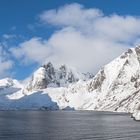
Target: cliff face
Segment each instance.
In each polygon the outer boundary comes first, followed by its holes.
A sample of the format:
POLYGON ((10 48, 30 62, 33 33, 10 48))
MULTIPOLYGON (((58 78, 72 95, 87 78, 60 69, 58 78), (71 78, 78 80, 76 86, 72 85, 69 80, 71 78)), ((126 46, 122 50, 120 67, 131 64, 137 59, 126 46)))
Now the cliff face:
POLYGON ((92 93, 93 92, 98 95, 97 100, 99 101, 96 101, 97 105, 95 109, 102 110, 115 111, 132 112, 136 109, 137 109, 139 105, 140 93, 140 47, 135 47, 137 48, 128 49, 128 51, 124 53, 120 56, 102 68, 91 82, 88 83, 88 91, 92 93))

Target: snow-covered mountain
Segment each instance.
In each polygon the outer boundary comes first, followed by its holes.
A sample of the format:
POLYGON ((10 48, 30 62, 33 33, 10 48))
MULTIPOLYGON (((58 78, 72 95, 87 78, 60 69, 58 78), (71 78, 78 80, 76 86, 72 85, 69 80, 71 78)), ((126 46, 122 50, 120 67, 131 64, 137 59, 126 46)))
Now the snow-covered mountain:
POLYGON ((29 91, 36 89, 42 89, 50 87, 66 87, 71 84, 74 83, 75 83, 80 80, 84 80, 85 81, 93 77, 93 75, 89 73, 85 74, 82 74, 76 71, 75 68, 69 67, 65 65, 64 64, 57 68, 53 66, 53 64, 49 62, 50 63, 45 64, 35 71, 32 76, 31 79, 28 84, 26 88, 29 91))
POLYGON ((14 79, 8 78, 4 78, 6 79, 1 79, 0 82, 0 110, 10 109, 10 105, 12 101, 13 100, 11 100, 7 97, 10 95, 16 94, 14 93, 20 92, 23 87, 21 83, 18 81, 14 79))
MULTIPOLYGON (((21 82, 25 84, 20 84, 17 80, 13 80, 9 78, 3 79, 2 79, 0 83, 2 90, 0 90, 0 98, 2 97, 1 95, 4 95, 5 101, 4 99, 2 105, 1 109, 36 109, 40 108, 51 109, 59 109, 59 107, 56 102, 54 102, 48 94, 47 94, 43 92, 47 89, 54 89, 57 94, 57 90, 66 89, 71 85, 74 84, 79 81, 86 81, 94 77, 91 73, 84 74, 83 72, 82 74, 76 71, 75 68, 69 67, 65 65, 64 64, 59 67, 54 67, 50 62, 44 65, 43 65, 35 71, 31 77, 27 78, 26 82, 21 82)), ((1 101, 0 104, 1 106, 1 101)))
POLYGON ((66 66, 67 65, 62 65, 58 68, 56 68, 50 63, 42 66, 36 71, 34 73, 31 79, 27 85, 23 89, 11 94, 7 95, 6 96, 9 101, 13 100, 12 101, 8 108, 31 108, 64 109, 87 110, 112 111, 125 112, 129 112, 134 113, 139 110, 140 106, 140 48, 138 45, 138 47, 130 49, 108 64, 101 68, 101 70, 92 78, 88 80, 81 74, 77 72, 73 69, 66 66))
POLYGON ((5 94, 9 94, 14 93, 22 89, 23 88, 22 84, 18 81, 14 79, 8 78, 4 78, 6 79, 1 79, 0 82, 0 95, 5 94))
POLYGON ((138 47, 134 48, 128 49, 128 51, 124 53, 120 56, 108 64, 103 67, 97 74, 95 77, 90 80, 86 81, 79 81, 74 84, 70 85, 67 87, 63 87, 53 88, 49 87, 42 90, 44 94, 46 93, 50 96, 53 101, 57 103, 60 109, 62 109, 68 107, 76 109, 85 110, 97 110, 110 111, 133 112, 139 107, 140 89, 140 47, 138 47))
POLYGON ((97 96, 98 96, 96 100, 98 102, 94 109, 101 110, 114 111, 133 112, 138 108, 139 108, 140 90, 140 47, 138 47, 134 48, 128 49, 128 51, 124 53, 120 56, 102 68, 91 82, 89 82, 88 86, 89 92, 96 92, 97 96))

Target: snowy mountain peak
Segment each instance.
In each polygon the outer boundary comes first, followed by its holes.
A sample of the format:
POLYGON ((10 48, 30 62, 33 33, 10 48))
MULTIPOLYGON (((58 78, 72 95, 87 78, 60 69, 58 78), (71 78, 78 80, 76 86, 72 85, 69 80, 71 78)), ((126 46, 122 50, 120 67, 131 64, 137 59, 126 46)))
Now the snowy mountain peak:
POLYGON ((19 83, 20 82, 14 79, 8 78, 3 78, 5 79, 1 79, 0 81, 0 85, 1 89, 3 87, 11 87, 14 86, 21 87, 23 86, 19 83))
POLYGON ((63 64, 58 67, 54 67, 52 63, 50 62, 43 65, 33 73, 32 77, 26 88, 29 92, 30 91, 34 89, 43 89, 49 87, 66 87, 70 84, 74 83, 80 80, 86 80, 92 77, 92 74, 82 74, 76 71, 76 69, 68 66, 64 64, 63 64))
POLYGON ((6 79, 1 79, 0 82, 0 87, 7 86, 7 87, 12 86, 14 85, 13 80, 9 78, 4 78, 6 79))
POLYGON ((52 63, 51 62, 47 62, 49 63, 42 65, 43 69, 44 67, 46 71, 50 74, 54 74, 54 67, 52 63))

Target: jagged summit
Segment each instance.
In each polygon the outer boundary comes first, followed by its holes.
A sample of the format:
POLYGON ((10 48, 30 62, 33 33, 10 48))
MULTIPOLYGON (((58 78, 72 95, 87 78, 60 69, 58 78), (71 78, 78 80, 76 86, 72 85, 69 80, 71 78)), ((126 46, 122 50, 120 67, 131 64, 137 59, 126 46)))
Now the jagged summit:
POLYGON ((76 71, 76 69, 68 66, 64 64, 63 64, 58 67, 54 67, 52 63, 50 62, 47 63, 43 65, 34 72, 32 77, 28 85, 27 86, 27 90, 39 89, 43 89, 49 87, 66 87, 70 84, 74 83, 80 80, 86 80, 92 77, 92 74, 88 73, 89 74, 82 74, 76 71))

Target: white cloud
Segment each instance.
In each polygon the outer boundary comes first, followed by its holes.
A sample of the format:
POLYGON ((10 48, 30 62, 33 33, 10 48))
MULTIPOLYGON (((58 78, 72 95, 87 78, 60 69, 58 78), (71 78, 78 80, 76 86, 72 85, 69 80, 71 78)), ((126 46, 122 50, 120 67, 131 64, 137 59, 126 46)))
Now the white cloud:
POLYGON ((107 63, 120 54, 125 50, 126 46, 119 43, 109 42, 107 40, 96 38, 89 37, 85 36, 80 32, 77 31, 77 30, 70 28, 66 28, 68 29, 64 29, 54 34, 53 35, 49 40, 48 46, 52 46, 54 51, 48 58, 47 56, 47 61, 51 61, 56 64, 59 63, 68 63, 69 65, 77 67, 80 70, 84 72, 88 71, 97 72, 101 66, 107 63))
POLYGON ((1 61, 0 59, 0 67, 1 65, 0 72, 0 78, 3 78, 10 75, 8 71, 9 71, 9 68, 10 70, 13 64, 13 62, 9 60, 1 61))
POLYGON ((19 45, 17 48, 12 48, 11 51, 16 58, 22 58, 23 60, 22 62, 26 64, 34 62, 34 61, 40 63, 44 62, 44 61, 46 58, 50 53, 51 52, 49 47, 47 45, 47 41, 45 41, 40 38, 35 37, 31 39, 20 44, 19 45))
POLYGON ((99 37, 100 37, 113 41, 123 41, 127 43, 127 42, 131 42, 132 44, 133 39, 137 39, 137 38, 140 34, 140 29, 139 27, 140 23, 140 19, 135 17, 129 16, 121 17, 123 16, 114 15, 110 15, 112 16, 106 17, 105 16, 96 21, 94 27, 96 33, 98 33, 99 37))
POLYGON ((88 9, 84 8, 81 4, 71 4, 70 5, 66 5, 56 10, 56 9, 45 11, 40 15, 40 21, 44 24, 52 24, 53 26, 57 26, 60 28, 48 39, 44 40, 40 38, 35 37, 20 44, 18 47, 11 50, 14 55, 18 58, 22 58, 24 63, 35 62, 40 64, 45 61, 51 61, 56 64, 65 63, 76 67, 83 72, 87 71, 91 71, 95 73, 101 66, 107 63, 114 58, 121 54, 125 49, 130 47, 130 44, 134 44, 138 39, 140 35, 140 18, 131 16, 120 16, 115 14, 107 16, 102 13, 99 9, 92 8, 88 9))
POLYGON ((7 55, 5 51, 4 51, 2 46, 0 46, 0 78, 3 78, 9 75, 9 72, 8 71, 12 68, 13 64, 14 63, 10 60, 6 58, 8 57, 5 55, 7 55))
POLYGON ((139 29, 140 22, 140 18, 131 16, 120 16, 116 14, 114 14, 107 16, 104 15, 101 10, 93 8, 87 9, 85 9, 82 5, 78 4, 69 4, 71 5, 66 5, 62 7, 61 7, 57 10, 55 9, 47 11, 44 11, 39 17, 41 22, 45 24, 50 24, 64 28, 65 27, 73 27, 85 34, 85 33, 88 34, 93 37, 104 38, 111 40, 113 39, 117 41, 127 41, 136 37, 140 34, 140 27, 139 29))
POLYGON ((74 4, 66 5, 58 9, 59 10, 53 9, 54 10, 45 11, 41 14, 39 18, 40 18, 40 20, 44 23, 49 23, 55 25, 72 26, 79 27, 83 26, 82 27, 86 25, 86 26, 91 24, 96 19, 102 16, 102 12, 98 9, 93 8, 87 9, 85 9, 82 5, 75 3, 74 4))
POLYGON ((12 39, 18 37, 14 34, 3 34, 2 38, 3 36, 3 38, 9 40, 7 39, 12 39))

